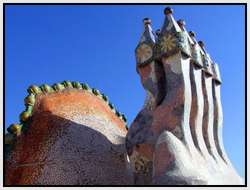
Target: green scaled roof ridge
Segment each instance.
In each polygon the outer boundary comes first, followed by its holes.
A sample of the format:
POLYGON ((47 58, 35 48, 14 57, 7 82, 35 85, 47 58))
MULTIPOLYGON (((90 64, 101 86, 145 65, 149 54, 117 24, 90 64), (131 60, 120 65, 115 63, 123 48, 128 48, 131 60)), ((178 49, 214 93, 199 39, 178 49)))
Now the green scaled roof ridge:
POLYGON ((87 91, 104 100, 109 107, 110 107, 111 111, 115 113, 117 117, 124 121, 126 129, 128 130, 127 124, 127 120, 124 114, 120 113, 109 100, 107 96, 98 90, 94 88, 89 87, 89 85, 85 83, 66 81, 61 82, 63 83, 56 83, 51 86, 47 84, 44 84, 40 86, 32 85, 27 89, 28 94, 29 95, 25 97, 24 102, 24 103, 26 107, 24 111, 20 114, 19 119, 20 117, 20 123, 18 124, 11 124, 7 129, 8 133, 6 134, 5 135, 5 145, 10 145, 14 142, 16 138, 15 137, 20 135, 23 131, 27 130, 27 122, 32 115, 33 107, 35 105, 36 95, 43 93, 46 94, 50 93, 64 91, 62 90, 71 88, 78 89, 79 89, 87 91))

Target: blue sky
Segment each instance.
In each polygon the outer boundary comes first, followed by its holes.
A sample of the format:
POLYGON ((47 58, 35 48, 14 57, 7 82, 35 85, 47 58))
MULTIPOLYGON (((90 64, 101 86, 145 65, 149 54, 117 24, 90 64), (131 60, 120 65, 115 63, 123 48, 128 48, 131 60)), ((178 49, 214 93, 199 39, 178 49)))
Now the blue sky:
MULTIPOLYGON (((18 123, 19 114, 25 109, 23 99, 27 95, 26 88, 32 84, 40 85, 44 83, 51 84, 67 80, 85 82, 105 93, 116 107, 120 111, 126 115, 130 124, 143 105, 145 94, 135 69, 135 60, 134 51, 143 30, 142 19, 149 16, 152 20, 154 31, 162 26, 164 18, 163 11, 166 5, 95 5, 53 6, 43 5, 35 6, 6 6, 5 47, 5 101, 6 105, 5 112, 5 122, 7 127, 12 123, 18 123)), ((174 16, 177 20, 181 18, 185 20, 187 30, 194 30, 198 40, 203 40, 212 59, 219 64, 223 83, 221 88, 224 119, 224 129, 223 134, 225 148, 230 159, 240 175, 244 177, 245 121, 245 95, 244 82, 245 64, 244 60, 245 52, 244 46, 245 40, 244 5, 170 5, 174 10, 174 16)))

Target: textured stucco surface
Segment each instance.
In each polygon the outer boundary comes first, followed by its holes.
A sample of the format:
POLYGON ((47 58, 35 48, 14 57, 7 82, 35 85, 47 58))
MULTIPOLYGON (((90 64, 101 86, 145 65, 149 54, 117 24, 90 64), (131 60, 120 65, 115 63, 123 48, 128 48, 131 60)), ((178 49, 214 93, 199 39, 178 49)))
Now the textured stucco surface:
POLYGON ((37 99, 33 115, 30 121, 28 131, 20 136, 14 148, 6 162, 6 184, 18 185, 22 184, 63 185, 115 185, 130 184, 133 182, 132 175, 125 147, 125 138, 126 132, 125 123, 114 115, 106 103, 101 99, 86 91, 72 89, 68 89, 61 92, 54 93, 47 95, 40 95, 37 99))

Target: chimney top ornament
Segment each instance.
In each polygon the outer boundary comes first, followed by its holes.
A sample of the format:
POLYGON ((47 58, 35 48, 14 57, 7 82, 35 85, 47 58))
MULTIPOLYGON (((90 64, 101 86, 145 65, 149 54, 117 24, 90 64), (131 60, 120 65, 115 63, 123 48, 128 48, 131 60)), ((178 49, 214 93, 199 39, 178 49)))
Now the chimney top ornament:
POLYGON ((205 50, 205 45, 203 41, 199 41, 198 43, 203 50, 204 52, 205 50))
POLYGON ((144 18, 143 20, 144 26, 148 25, 149 24, 150 26, 151 22, 151 19, 147 18, 144 18))
POLYGON ((153 59, 153 49, 155 42, 155 40, 156 36, 151 27, 151 19, 149 18, 144 18, 143 21, 144 27, 144 31, 139 42, 139 43, 136 48, 135 51, 137 66, 138 67, 143 66, 150 63, 153 59))
POLYGON ((159 36, 161 31, 162 30, 158 29, 156 31, 156 35, 159 36))
POLYGON ((190 31, 189 32, 190 37, 193 37, 191 38, 195 37, 196 34, 194 33, 196 32, 190 31))
POLYGON ((170 7, 166 7, 164 10, 164 14, 166 15, 173 14, 173 9, 170 7))
POLYGON ((156 60, 156 61, 160 61, 162 58, 166 58, 180 52, 183 56, 191 58, 191 62, 195 64, 200 68, 202 68, 208 77, 213 76, 213 72, 211 64, 213 62, 206 51, 204 42, 201 41, 197 42, 195 38, 196 34, 192 31, 188 32, 185 28, 186 24, 184 20, 180 18, 177 22, 173 16, 173 9, 170 7, 166 7, 164 10, 165 17, 164 22, 162 28, 155 31, 155 34, 151 27, 152 22, 150 18, 144 18, 143 21, 144 27, 144 31, 138 44, 135 51, 136 57, 137 67, 144 66, 151 63, 156 60))
POLYGON ((186 24, 184 20, 183 19, 179 19, 177 22, 178 24, 181 28, 182 30, 184 28, 186 24))

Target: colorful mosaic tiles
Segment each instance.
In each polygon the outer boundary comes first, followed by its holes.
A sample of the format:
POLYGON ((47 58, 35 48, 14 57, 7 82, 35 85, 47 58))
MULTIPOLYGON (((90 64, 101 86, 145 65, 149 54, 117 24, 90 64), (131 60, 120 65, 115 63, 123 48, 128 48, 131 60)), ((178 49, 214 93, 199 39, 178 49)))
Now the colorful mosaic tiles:
POLYGON ((154 32, 151 27, 151 19, 147 18, 143 20, 144 24, 144 31, 138 44, 135 51, 137 67, 142 67, 155 61, 160 61, 163 57, 166 58, 175 55, 177 52, 181 52, 185 56, 191 58, 191 62, 195 64, 199 67, 203 69, 208 76, 216 78, 215 70, 213 69, 214 63, 210 58, 204 48, 204 43, 200 41, 198 42, 196 41, 194 32, 187 32, 185 28, 185 21, 181 19, 176 22, 173 16, 172 17, 173 11, 169 6, 164 10, 165 18, 164 23, 162 28, 154 32))
POLYGON ((28 92, 28 96, 24 98, 24 103, 26 107, 24 111, 20 114, 19 119, 20 117, 20 123, 18 124, 11 124, 7 129, 8 132, 5 136, 5 144, 10 144, 14 141, 16 136, 18 136, 24 131, 27 129, 27 122, 32 115, 33 107, 35 105, 36 99, 36 95, 43 93, 44 94, 61 92, 66 89, 73 88, 75 89, 87 91, 102 99, 110 108, 115 115, 119 118, 124 121, 125 124, 127 129, 127 120, 124 114, 123 114, 116 109, 115 108, 113 104, 111 103, 106 95, 102 93, 98 90, 94 88, 89 88, 88 84, 77 82, 64 81, 61 83, 56 83, 51 86, 47 85, 49 84, 44 84, 40 86, 31 85, 27 90, 28 92))

